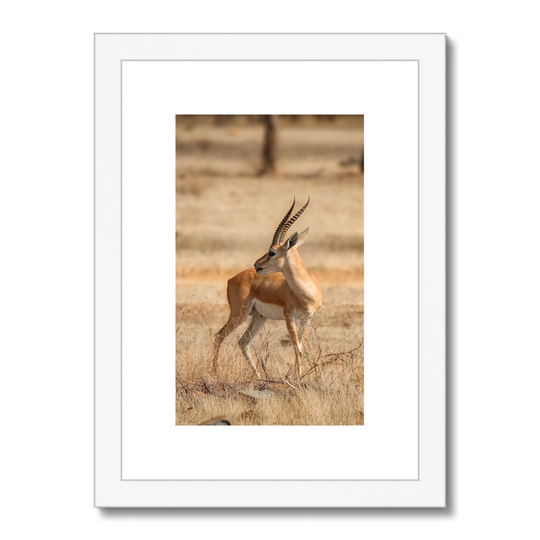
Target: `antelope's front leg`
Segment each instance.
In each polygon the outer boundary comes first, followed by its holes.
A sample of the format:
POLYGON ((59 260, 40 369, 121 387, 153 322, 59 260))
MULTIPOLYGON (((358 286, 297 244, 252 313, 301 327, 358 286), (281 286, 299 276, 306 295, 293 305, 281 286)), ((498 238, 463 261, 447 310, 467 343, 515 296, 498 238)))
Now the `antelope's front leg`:
POLYGON ((286 324, 291 340, 294 349, 295 355, 295 366, 294 366, 296 374, 299 376, 301 375, 301 345, 298 338, 298 335, 294 319, 290 318, 286 318, 286 324))
POLYGON ((303 349, 303 342, 307 327, 308 327, 310 323, 313 316, 314 315, 311 315, 305 318, 298 319, 297 325, 297 329, 298 339, 301 352, 303 349))

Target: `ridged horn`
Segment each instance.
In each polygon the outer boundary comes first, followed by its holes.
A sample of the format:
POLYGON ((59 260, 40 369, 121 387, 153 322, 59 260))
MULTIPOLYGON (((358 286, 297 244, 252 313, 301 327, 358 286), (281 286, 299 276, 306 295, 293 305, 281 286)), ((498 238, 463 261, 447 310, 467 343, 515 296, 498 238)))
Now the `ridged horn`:
POLYGON ((279 240, 281 232, 283 228, 286 224, 289 217, 293 210, 295 205, 295 196, 291 207, 281 222, 276 230, 272 241, 272 245, 280 243, 279 242, 279 240))
POLYGON ((309 204, 310 200, 310 196, 308 196, 308 200, 306 204, 291 218, 287 221, 287 222, 283 227, 280 232, 279 242, 273 242, 276 243, 281 243, 283 240, 287 232, 292 225, 301 215, 309 204))

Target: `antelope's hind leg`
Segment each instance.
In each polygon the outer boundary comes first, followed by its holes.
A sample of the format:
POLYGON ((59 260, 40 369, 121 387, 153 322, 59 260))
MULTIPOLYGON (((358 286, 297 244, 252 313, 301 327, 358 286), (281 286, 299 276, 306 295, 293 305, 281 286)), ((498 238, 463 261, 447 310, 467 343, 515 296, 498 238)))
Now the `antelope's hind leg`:
MULTIPOLYGON (((252 318, 248 327, 241 337, 238 343, 243 354, 246 359, 251 366, 257 376, 259 376, 259 373, 253 360, 249 349, 251 343, 266 323, 267 318, 261 315, 256 309, 252 309, 252 318)), ((265 365, 263 360, 261 360, 262 367, 268 378, 268 376, 265 365)))
POLYGON ((213 372, 217 374, 218 365, 217 365, 220 347, 227 336, 228 336, 245 321, 251 308, 251 305, 244 304, 240 308, 235 310, 232 306, 229 318, 227 322, 214 336, 213 372))

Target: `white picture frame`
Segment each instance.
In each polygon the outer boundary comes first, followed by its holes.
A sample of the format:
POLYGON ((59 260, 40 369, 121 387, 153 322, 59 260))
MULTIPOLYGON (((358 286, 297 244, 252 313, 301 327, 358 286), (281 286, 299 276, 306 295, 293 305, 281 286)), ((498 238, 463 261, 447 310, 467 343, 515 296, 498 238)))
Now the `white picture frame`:
MULTIPOLYGON (((95 507, 445 507, 446 496, 445 271, 446 267, 445 102, 446 76, 444 34, 96 34, 95 43, 95 507), (139 381, 136 392, 122 367, 122 355, 131 336, 125 333, 123 278, 135 279, 140 287, 150 286, 132 273, 136 261, 123 266, 123 239, 129 236, 129 205, 135 204, 124 183, 130 170, 129 142, 123 132, 123 99, 139 81, 149 80, 148 65, 158 66, 140 104, 152 112, 164 99, 165 86, 157 83, 172 70, 180 73, 187 64, 202 66, 202 74, 245 62, 254 65, 269 61, 277 72, 286 65, 305 66, 307 78, 315 63, 322 79, 333 66, 347 64, 347 73, 379 65, 395 79, 389 87, 374 76, 374 97, 381 111, 406 89, 398 84, 405 64, 414 72, 414 102, 418 120, 407 156, 414 158, 414 182, 405 185, 414 210, 414 228, 418 237, 410 239, 415 259, 405 280, 416 293, 418 303, 411 307, 410 330, 415 346, 399 352, 414 357, 414 411, 414 454, 396 475, 391 465, 406 453, 407 444, 386 443, 388 474, 370 475, 366 449, 342 446, 344 455, 331 457, 343 465, 337 477, 314 467, 282 479, 271 473, 246 478, 236 472, 217 478, 203 474, 240 433, 236 427, 219 434, 230 439, 212 442, 215 431, 197 429, 211 439, 197 449, 200 459, 189 464, 193 474, 182 476, 179 448, 159 442, 159 421, 149 413, 148 422, 130 428, 154 443, 135 452, 136 439, 130 438, 122 421, 132 398, 154 402, 152 390, 139 381), (122 461, 132 448, 135 462, 147 460, 148 468, 127 467, 122 461), (355 470, 356 454, 364 467, 347 477, 347 469, 355 470), (155 422, 157 431, 147 431, 155 422)), ((256 110, 234 110, 234 95, 217 112, 211 100, 225 90, 219 83, 210 89, 203 76, 187 80, 192 96, 203 95, 206 101, 190 110, 184 98, 182 113, 267 113, 262 102, 256 110)), ((328 113, 365 114, 367 127, 370 111, 362 109, 362 92, 351 83, 347 89, 349 98, 325 89, 322 108, 328 113), (356 91, 360 98, 353 106, 356 91)), ((369 133, 366 138, 366 182, 377 177, 376 161, 384 158, 383 149, 370 142, 369 133)), ((174 388, 172 357, 170 384, 167 375, 167 352, 157 355, 155 377, 174 388)), ((301 81, 289 90, 291 110, 270 110, 277 113, 321 113, 322 109, 298 111, 301 81)), ((268 435, 256 427, 242 427, 242 434, 257 452, 257 442, 268 435)), ((369 205, 374 216, 381 201, 373 190, 373 199, 366 198, 366 245, 375 241, 367 226, 369 205)), ((301 436, 324 449, 329 433, 304 431, 301 436)), ((393 327, 384 328, 374 314, 371 325, 391 342, 393 327)), ((366 330, 366 396, 369 388, 369 336, 366 330)), ((175 435, 185 428, 183 438, 193 444, 193 428, 177 426, 175 435)), ((166 179, 167 167, 174 166, 174 142, 171 138, 171 162, 155 177, 166 179)), ((390 136, 385 159, 400 153, 390 136)), ((366 254, 366 304, 369 287, 369 261, 366 254)), ((398 410, 401 400, 396 398, 385 405, 398 410)), ((159 207, 145 210, 147 218, 160 212, 159 207)), ((399 187, 399 177, 392 175, 389 186, 399 187)), ((385 463, 372 464, 373 468, 384 472, 385 463)), ((380 251, 391 254, 393 245, 380 251)), ((161 344, 156 328, 156 348, 161 344)), ((361 433, 370 441, 368 429, 361 433)), ((142 307, 140 317, 149 316, 142 307)), ((162 272, 168 263, 158 264, 162 272)), ((164 164, 162 158, 150 162, 164 164)), ((366 410, 366 426, 371 412, 366 410)), ((365 426, 345 426, 357 430, 365 426)), ((170 124, 174 133, 174 114, 170 124)))

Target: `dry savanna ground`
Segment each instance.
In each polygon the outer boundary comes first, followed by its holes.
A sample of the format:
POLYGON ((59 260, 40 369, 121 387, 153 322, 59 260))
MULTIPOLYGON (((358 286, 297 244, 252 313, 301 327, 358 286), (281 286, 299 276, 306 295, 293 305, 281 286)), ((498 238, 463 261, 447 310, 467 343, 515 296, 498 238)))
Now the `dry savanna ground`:
POLYGON ((363 142, 363 126, 357 118, 320 122, 313 118, 279 123, 278 172, 271 176, 259 176, 263 125, 240 122, 191 121, 184 117, 177 120, 176 237, 176 421, 178 425, 198 424, 215 416, 228 415, 237 425, 362 425, 364 421, 364 393, 363 174, 359 171, 358 161, 363 142), (308 239, 298 250, 306 266, 318 279, 323 293, 323 306, 314 317, 304 340, 303 373, 300 379, 292 372, 294 354, 284 321, 269 321, 252 344, 253 357, 261 370, 262 379, 255 376, 241 353, 237 343, 248 323, 244 324, 226 339, 221 349, 218 375, 212 373, 212 337, 226 322, 229 312, 226 296, 227 280, 252 264, 267 251, 276 228, 296 195, 298 210, 310 194, 311 204, 288 233, 310 229, 308 239))

